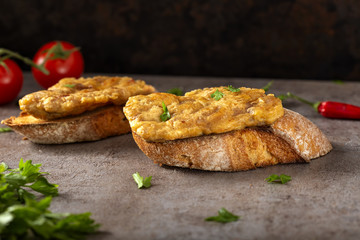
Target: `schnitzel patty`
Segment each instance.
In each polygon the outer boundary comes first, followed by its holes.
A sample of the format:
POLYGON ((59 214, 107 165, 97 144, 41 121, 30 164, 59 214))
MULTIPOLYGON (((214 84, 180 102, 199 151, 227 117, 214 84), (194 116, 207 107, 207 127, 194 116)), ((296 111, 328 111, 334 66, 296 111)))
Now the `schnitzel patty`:
POLYGON ((155 92, 155 88, 141 80, 135 80, 129 77, 113 77, 97 76, 92 78, 81 78, 77 79, 73 78, 64 78, 47 90, 38 91, 27 95, 19 100, 20 109, 38 118, 46 120, 61 118, 66 116, 77 115, 87 111, 95 109, 99 107, 111 104, 118 105, 124 105, 130 96, 155 92))
POLYGON ((147 141, 161 142, 172 140, 188 138, 212 134, 216 134, 244 129, 245 127, 266 126, 270 125, 284 115, 284 110, 280 99, 276 98, 273 94, 266 95, 264 89, 240 88, 235 91, 229 90, 229 87, 214 87, 210 88, 199 89, 188 92, 183 96, 178 96, 167 93, 155 93, 144 96, 141 95, 130 97, 124 108, 124 113, 129 121, 132 131, 147 141), (164 103, 170 116, 168 120, 164 121, 160 117, 165 111, 163 105, 164 103), (215 92, 221 92, 222 96, 219 100, 213 97, 215 92))

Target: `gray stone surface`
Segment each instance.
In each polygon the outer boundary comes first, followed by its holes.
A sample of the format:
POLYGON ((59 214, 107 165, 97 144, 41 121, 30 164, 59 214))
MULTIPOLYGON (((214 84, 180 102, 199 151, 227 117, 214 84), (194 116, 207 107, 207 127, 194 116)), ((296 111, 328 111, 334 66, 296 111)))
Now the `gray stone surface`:
MULTIPOLYGON (((58 212, 72 212, 77 213, 91 211, 95 220, 103 225, 99 234, 89 237, 89 239, 265 239, 360 239, 360 177, 360 121, 325 119, 307 106, 293 101, 286 101, 285 106, 306 116, 319 126, 329 138, 334 147, 332 152, 307 164, 293 164, 276 166, 244 172, 227 173, 202 171, 158 166, 146 157, 137 147, 130 134, 111 138, 95 142, 60 145, 39 145, 23 140, 21 136, 14 133, 0 133, 0 160, 8 163, 11 167, 15 167, 21 157, 43 164, 42 170, 51 173, 49 177, 50 181, 59 184, 59 197, 54 198, 51 210, 58 212), (239 221, 226 224, 203 221, 207 216, 216 215, 221 206, 242 217, 239 221), (148 176, 153 176, 153 186, 148 189, 138 189, 131 176, 136 172, 148 176), (263 182, 270 174, 283 174, 292 175, 293 180, 285 185, 274 185, 263 182)), ((312 100, 328 100, 343 101, 360 105, 360 84, 355 82, 339 85, 329 82, 291 80, 275 80, 270 92, 278 94, 290 91, 312 100)), ((262 87, 272 79, 237 79, 174 77, 137 76, 156 86, 159 91, 181 86, 188 90, 202 87, 226 85, 256 87, 262 87)), ((0 120, 19 113, 18 107, 14 103, 0 106, 0 120)), ((26 74, 22 95, 40 89, 29 74, 26 74)))

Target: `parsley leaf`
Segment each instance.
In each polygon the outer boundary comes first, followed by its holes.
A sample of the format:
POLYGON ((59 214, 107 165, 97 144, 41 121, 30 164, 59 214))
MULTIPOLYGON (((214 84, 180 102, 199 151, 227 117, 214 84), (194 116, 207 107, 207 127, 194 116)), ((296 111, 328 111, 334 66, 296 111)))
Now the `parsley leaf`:
POLYGON ((163 101, 162 104, 163 112, 160 116, 161 121, 165 122, 166 121, 170 119, 171 117, 166 105, 165 104, 163 101))
POLYGON ((205 219, 205 221, 214 221, 224 223, 236 221, 240 218, 239 216, 235 215, 228 211, 224 208, 221 208, 218 212, 218 216, 212 216, 205 219))
POLYGON ((231 85, 229 85, 226 89, 232 92, 239 92, 240 90, 240 88, 235 88, 231 85))
POLYGON ((40 168, 41 164, 32 164, 32 160, 28 160, 24 162, 21 157, 19 164, 19 168, 15 169, 6 169, 10 173, 3 174, 2 177, 4 180, 4 184, 7 184, 7 190, 14 191, 15 196, 19 202, 25 202, 25 197, 34 199, 36 197, 26 189, 30 188, 35 191, 43 194, 47 196, 58 196, 58 185, 54 184, 50 184, 43 175, 48 173, 40 172, 40 168))
POLYGON ((14 131, 10 128, 0 128, 0 133, 5 132, 11 132, 14 131))
POLYGON ((345 83, 341 80, 337 79, 338 80, 333 80, 332 82, 339 85, 343 85, 345 83))
POLYGON ((41 164, 32 164, 32 160, 24 161, 21 158, 18 169, 11 169, 4 163, 0 163, 0 239, 33 239, 34 235, 38 239, 84 239, 86 234, 93 233, 98 229, 99 225, 94 222, 90 217, 91 213, 74 214, 66 213, 53 213, 48 210, 52 200, 52 196, 58 196, 58 185, 49 183, 44 175, 48 173, 40 172, 41 164), (47 196, 39 201, 33 193, 29 191, 34 191, 47 196))
POLYGON ((266 92, 269 90, 273 83, 273 81, 269 81, 271 82, 267 83, 267 85, 265 85, 262 89, 266 92))
POLYGON ((138 187, 139 189, 143 187, 148 188, 151 186, 151 182, 152 176, 146 177, 144 180, 143 176, 142 178, 138 172, 137 172, 132 175, 135 181, 138 185, 138 187))
POLYGON ((270 183, 286 184, 288 182, 292 180, 290 176, 283 174, 282 174, 279 176, 275 174, 272 174, 272 175, 265 179, 265 181, 269 182, 270 183))
POLYGON ((173 88, 171 89, 170 89, 166 92, 168 93, 175 94, 173 95, 179 96, 183 96, 184 94, 183 90, 179 88, 173 88))
POLYGON ((0 236, 6 239, 30 239, 31 235, 35 235, 40 239, 84 239, 86 234, 94 233, 98 229, 99 225, 94 223, 94 221, 90 217, 90 213, 75 214, 63 213, 53 213, 48 210, 52 199, 50 196, 38 201, 31 199, 26 199, 24 205, 17 204, 10 207, 0 214, 0 236))
POLYGON ((218 101, 219 100, 222 98, 223 98, 224 94, 217 89, 212 95, 211 93, 211 98, 213 98, 218 101))
POLYGON ((64 87, 73 88, 77 85, 74 84, 67 84, 63 85, 64 87))

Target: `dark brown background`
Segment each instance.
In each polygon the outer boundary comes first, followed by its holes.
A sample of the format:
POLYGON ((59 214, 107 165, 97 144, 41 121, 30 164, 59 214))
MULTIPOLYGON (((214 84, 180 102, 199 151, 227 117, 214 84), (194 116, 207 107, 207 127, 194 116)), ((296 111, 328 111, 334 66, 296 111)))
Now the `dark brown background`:
POLYGON ((196 1, 192 0, 162 1, 135 0, 131 1, 90 0, 64 1, 42 1, 38 0, 26 1, 8 1, 0 0, 0 46, 17 51, 30 58, 43 43, 53 40, 67 40, 82 48, 87 72, 188 75, 281 78, 322 79, 343 79, 360 80, 360 4, 358 0, 286 0, 196 1))

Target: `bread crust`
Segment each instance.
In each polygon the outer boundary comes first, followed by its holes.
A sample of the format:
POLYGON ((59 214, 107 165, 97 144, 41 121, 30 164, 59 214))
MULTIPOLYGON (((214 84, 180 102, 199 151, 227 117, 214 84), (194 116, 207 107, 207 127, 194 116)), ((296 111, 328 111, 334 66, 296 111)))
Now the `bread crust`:
POLYGON ((272 132, 276 135, 287 141, 290 145, 301 157, 307 161, 324 155, 329 152, 332 148, 331 144, 326 137, 317 126, 308 119, 296 112, 286 109, 284 116, 276 121, 275 123, 270 126, 272 132))
POLYGON ((123 106, 115 106, 111 106, 103 107, 74 117, 70 117, 54 120, 47 120, 49 121, 34 118, 23 112, 18 118, 13 116, 8 119, 2 121, 2 123, 12 128, 16 132, 22 135, 29 140, 35 143, 44 144, 58 144, 99 140, 111 136, 119 135, 131 132, 129 124, 123 113, 123 106))
POLYGON ((320 130, 311 122, 301 115, 286 109, 284 116, 269 127, 255 128, 249 128, 218 134, 161 142, 148 142, 133 132, 133 136, 140 149, 151 159, 157 164, 214 171, 237 171, 248 170, 278 164, 308 162, 312 159, 323 155, 330 151, 332 148, 330 143, 320 130))

